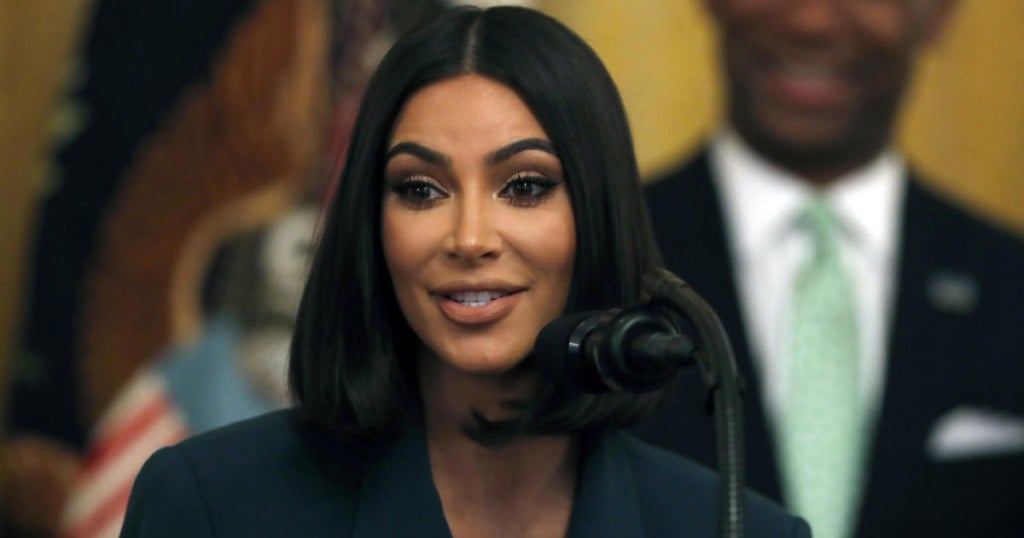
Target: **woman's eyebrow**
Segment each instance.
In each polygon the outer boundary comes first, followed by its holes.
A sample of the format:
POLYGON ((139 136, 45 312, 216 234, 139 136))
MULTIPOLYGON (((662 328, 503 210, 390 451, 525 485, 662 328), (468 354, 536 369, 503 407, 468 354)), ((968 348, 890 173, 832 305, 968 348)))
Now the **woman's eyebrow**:
POLYGON ((491 165, 499 163, 508 159, 518 153, 529 150, 538 150, 546 152, 557 157, 553 144, 547 140, 539 138, 526 138, 528 139, 519 140, 502 147, 489 154, 486 159, 487 164, 491 165))
POLYGON ((450 164, 450 159, 446 156, 436 151, 414 142, 400 142, 388 150, 385 155, 385 162, 400 154, 408 154, 434 165, 446 165, 450 164))

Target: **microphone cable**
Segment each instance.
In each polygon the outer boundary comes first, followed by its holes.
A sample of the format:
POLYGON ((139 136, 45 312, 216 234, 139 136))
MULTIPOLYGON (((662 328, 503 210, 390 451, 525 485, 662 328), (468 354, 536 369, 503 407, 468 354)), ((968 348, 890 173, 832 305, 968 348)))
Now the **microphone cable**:
POLYGON ((711 306, 682 280, 666 269, 657 268, 644 276, 642 285, 652 302, 662 302, 673 308, 666 309, 669 315, 681 315, 680 324, 690 321, 700 337, 694 355, 709 392, 708 405, 713 406, 716 435, 716 453, 720 478, 722 482, 719 494, 719 535, 724 538, 742 538, 744 534, 744 510, 742 499, 745 484, 743 419, 740 395, 742 384, 735 362, 733 350, 723 325, 711 306))

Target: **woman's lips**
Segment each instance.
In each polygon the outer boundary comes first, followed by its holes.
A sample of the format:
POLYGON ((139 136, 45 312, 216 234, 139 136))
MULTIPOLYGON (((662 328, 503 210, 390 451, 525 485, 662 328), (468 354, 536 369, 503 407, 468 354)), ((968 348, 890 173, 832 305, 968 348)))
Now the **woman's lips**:
POLYGON ((433 295, 438 301, 442 312, 446 318, 457 324, 464 325, 479 325, 492 323, 506 316, 515 306, 519 301, 522 295, 522 290, 512 291, 488 290, 490 291, 473 291, 438 294, 433 295))

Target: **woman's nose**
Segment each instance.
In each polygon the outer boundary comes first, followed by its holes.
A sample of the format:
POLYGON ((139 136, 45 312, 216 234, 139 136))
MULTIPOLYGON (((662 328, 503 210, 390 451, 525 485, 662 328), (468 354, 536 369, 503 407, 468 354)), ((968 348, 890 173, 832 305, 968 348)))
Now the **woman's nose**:
POLYGON ((498 256, 501 250, 502 240, 496 226, 496 216, 491 197, 484 195, 462 196, 456 205, 449 241, 448 251, 451 256, 466 259, 478 259, 498 256))

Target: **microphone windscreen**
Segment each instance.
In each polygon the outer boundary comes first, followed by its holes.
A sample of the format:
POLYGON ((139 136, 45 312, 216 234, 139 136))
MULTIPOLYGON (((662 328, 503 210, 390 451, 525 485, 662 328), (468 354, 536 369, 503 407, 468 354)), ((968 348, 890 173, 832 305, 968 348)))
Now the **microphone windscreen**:
MULTIPOLYGON (((551 383, 563 386, 577 384, 582 354, 582 348, 571 353, 570 345, 574 332, 587 321, 601 316, 602 312, 598 311, 587 311, 557 318, 545 325, 536 338, 533 350, 534 359, 540 374, 551 383)), ((575 345, 582 345, 584 334, 580 335, 575 345)))

